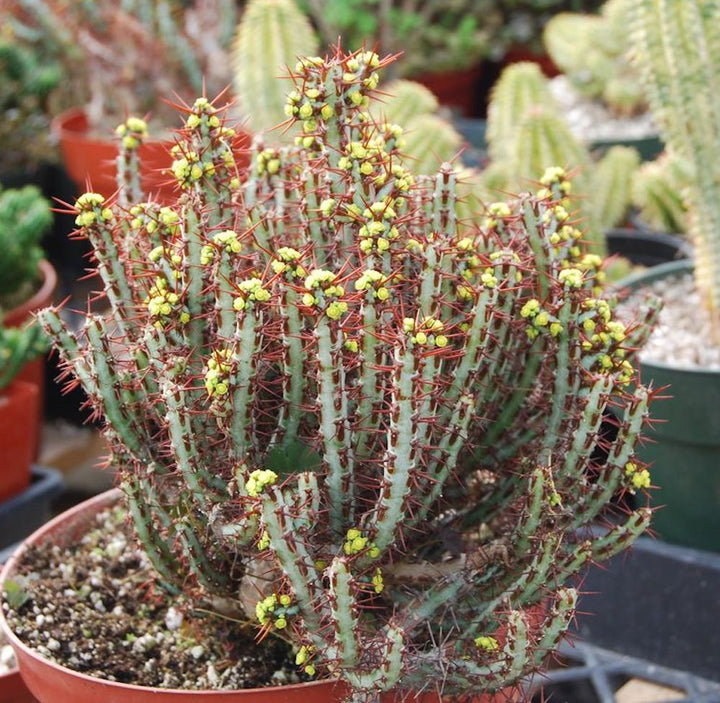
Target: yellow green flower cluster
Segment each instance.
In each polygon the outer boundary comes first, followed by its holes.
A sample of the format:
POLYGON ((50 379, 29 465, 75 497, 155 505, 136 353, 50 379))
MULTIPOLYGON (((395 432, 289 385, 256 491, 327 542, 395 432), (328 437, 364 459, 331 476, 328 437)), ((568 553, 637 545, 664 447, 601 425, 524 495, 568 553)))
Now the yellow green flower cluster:
POLYGON ((494 637, 490 636, 479 636, 474 639, 474 643, 477 648, 489 653, 499 650, 499 645, 497 641, 494 637))
POLYGON ((123 148, 127 150, 134 150, 140 147, 143 140, 147 139, 148 135, 148 130, 147 123, 143 119, 136 117, 129 117, 126 121, 118 126, 115 131, 117 135, 121 138, 123 148))
POLYGON ((239 283, 238 288, 240 295, 235 298, 233 304, 234 309, 239 312, 244 310, 255 302, 266 302, 271 299, 271 294, 268 290, 264 288, 261 280, 257 278, 250 278, 239 283))
POLYGON ((305 645, 302 645, 296 654, 295 663, 298 666, 302 666, 305 673, 310 676, 314 676, 316 672, 315 666, 307 663, 309 658, 314 651, 314 647, 305 645))
POLYGON ((646 469, 641 469, 633 462, 628 462, 625 466, 625 474, 630 480, 633 494, 637 490, 646 489, 651 486, 651 480, 649 471, 646 469))
POLYGON ((364 222, 359 229, 358 234, 360 239, 359 246, 363 253, 368 254, 374 249, 380 252, 389 251, 390 243, 398 238, 399 232, 393 222, 396 217, 396 213, 389 199, 373 203, 364 209, 359 219, 364 222))
MULTIPOLYGON (((221 121, 216 113, 216 109, 207 98, 201 97, 194 102, 191 113, 187 117, 185 125, 187 129, 194 130, 201 126, 204 120, 209 128, 215 129, 221 126, 221 121)), ((229 133, 234 134, 234 130, 226 129, 225 134, 229 133)))
POLYGON ((404 331, 410 335, 412 341, 416 344, 424 346, 442 348, 447 346, 449 340, 447 336, 441 333, 444 329, 444 323, 436 318, 429 316, 425 316, 418 322, 412 318, 403 318, 403 325, 404 331))
POLYGON ((279 173, 281 164, 279 151, 272 149, 266 149, 257 154, 256 161, 256 176, 262 176, 266 174, 271 176, 279 173))
POLYGON ((286 594, 281 595, 271 594, 256 604, 256 617, 263 626, 271 622, 276 629, 284 629, 287 625, 287 608, 292 604, 292 598, 286 594))
POLYGON ((345 292, 343 287, 334 283, 336 276, 333 272, 322 269, 314 269, 305 279, 305 287, 308 292, 303 295, 302 303, 309 307, 324 305, 325 314, 332 320, 339 320, 348 310, 347 302, 336 300, 342 297, 345 292))
POLYGON ((215 171, 215 165, 211 162, 202 162, 196 151, 190 150, 183 152, 178 149, 178 147, 171 148, 171 154, 176 157, 171 166, 172 173, 182 188, 188 188, 202 179, 205 175, 210 176, 214 175, 215 171))
POLYGON ((269 469, 258 469, 251 472, 245 484, 245 490, 250 497, 258 497, 264 491, 266 487, 275 484, 278 477, 276 473, 269 469))
MULTIPOLYGON (((161 329, 169 317, 180 308, 180 295, 169 288, 167 280, 162 276, 157 276, 144 302, 149 313, 152 317, 157 318, 155 324, 156 328, 161 329)), ((185 309, 181 309, 179 319, 182 324, 186 324, 190 319, 189 312, 185 309)))
POLYGON ((386 285, 389 278, 377 270, 369 269, 364 271, 361 275, 355 282, 354 286, 357 291, 371 291, 371 298, 386 302, 390 295, 390 290, 386 285))
POLYGON ((101 221, 108 222, 114 218, 111 208, 103 208, 105 201, 104 197, 98 193, 86 192, 76 200, 75 207, 79 212, 75 219, 75 224, 79 227, 89 227, 97 222, 101 221))
POLYGON ((487 214, 483 222, 483 226, 488 229, 495 229, 498 225, 500 220, 511 216, 511 211, 507 203, 503 202, 496 202, 490 204, 487 208, 487 214))
POLYGON ((553 337, 558 336, 563 330, 562 326, 555 316, 542 309, 540 302, 536 299, 530 299, 522 307, 520 313, 521 317, 528 320, 529 325, 526 330, 527 336, 532 340, 536 339, 542 329, 547 329, 553 337))
POLYGON ((307 274, 306 270, 298 263, 301 257, 300 253, 296 250, 290 247, 282 247, 276 252, 276 257, 271 263, 271 267, 276 274, 281 274, 290 280, 298 278, 304 278, 307 274))
POLYGON ((367 549, 368 556, 375 559, 379 554, 379 550, 373 542, 370 542, 368 537, 364 535, 358 528, 351 528, 347 530, 345 542, 343 546, 344 553, 349 556, 357 554, 367 549))
POLYGON ((216 247, 223 249, 228 253, 239 254, 242 250, 242 245, 236 232, 232 230, 225 230, 212 236, 214 246, 209 244, 202 247, 200 254, 200 261, 202 265, 209 265, 214 259, 216 247))
POLYGON ((226 396, 229 390, 228 378, 232 367, 232 350, 225 348, 214 351, 207 363, 204 380, 205 387, 207 392, 210 397, 222 397, 226 396))
POLYGON ((589 298, 582 305, 587 312, 582 315, 581 322, 585 337, 581 345, 585 351, 594 351, 598 356, 598 364, 601 370, 619 372, 618 381, 622 386, 630 383, 634 375, 634 370, 631 363, 626 359, 626 350, 620 346, 627 336, 626 326, 621 322, 612 319, 612 313, 608 301, 601 299, 589 298))

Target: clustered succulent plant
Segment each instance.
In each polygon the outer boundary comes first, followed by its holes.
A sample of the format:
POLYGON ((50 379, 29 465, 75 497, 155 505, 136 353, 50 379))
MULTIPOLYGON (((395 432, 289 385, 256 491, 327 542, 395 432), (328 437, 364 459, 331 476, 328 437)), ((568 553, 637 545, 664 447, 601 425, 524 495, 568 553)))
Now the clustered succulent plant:
POLYGON ((5 173, 35 167, 52 152, 49 143, 49 96, 59 83, 61 76, 59 65, 40 56, 29 48, 11 39, 3 39, 0 43, 0 139, 2 151, 2 168, 5 173))
POLYGON ((211 102, 201 97, 188 109, 173 168, 179 192, 171 206, 137 200, 120 207, 87 192, 76 202, 78 226, 93 244, 109 307, 105 315, 91 314, 78 335, 66 328, 55 308, 43 311, 39 318, 106 423, 105 432, 139 539, 167 589, 183 591, 295 643, 297 665, 308 674, 341 679, 354 700, 373 700, 384 690, 492 691, 506 687, 540 666, 572 619, 577 593, 565 582, 589 563, 623 550, 649 525, 648 507, 623 515, 601 536, 583 529, 604 516, 614 495, 649 487, 649 471, 633 457, 651 394, 635 378, 629 358, 648 332, 646 321, 625 328, 596 284, 600 260, 575 247, 581 234, 570 216, 569 184, 562 169, 550 169, 539 192, 489 206, 483 224, 456 220, 456 176, 448 164, 431 177, 415 177, 396 150, 401 127, 373 121, 366 109, 386 62, 372 52, 338 53, 299 60, 287 110, 297 130, 296 145, 276 150, 257 142, 247 174, 235 167, 231 130, 211 102), (614 440, 603 431, 603 418, 610 410, 618 419, 614 440))
POLYGON ((630 26, 627 0, 608 0, 597 14, 561 13, 554 16, 547 24, 544 31, 544 42, 550 56, 580 94, 601 100, 619 114, 633 114, 647 108, 642 86, 628 56, 630 42, 629 31, 630 26))
POLYGON ((0 312, 9 310, 31 296, 38 282, 40 261, 43 257, 43 251, 40 245, 42 238, 52 224, 52 215, 48 201, 41 194, 37 186, 26 186, 22 188, 0 190, 0 312))
POLYGON ((633 53, 656 121, 671 158, 684 161, 685 179, 684 195, 690 214, 688 231, 695 247, 695 276, 698 287, 716 318, 720 309, 720 202, 718 185, 720 181, 720 113, 716 88, 720 66, 720 5, 707 0, 688 0, 679 4, 668 0, 630 0, 633 53))

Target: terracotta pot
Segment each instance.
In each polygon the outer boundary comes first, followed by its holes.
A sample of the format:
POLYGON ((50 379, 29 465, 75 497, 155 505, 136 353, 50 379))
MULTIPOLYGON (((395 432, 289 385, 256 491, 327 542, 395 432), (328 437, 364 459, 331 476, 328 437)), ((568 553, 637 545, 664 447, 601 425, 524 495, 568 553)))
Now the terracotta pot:
MULTIPOLYGON (((82 108, 71 108, 57 116, 52 123, 52 130, 58 140, 66 170, 80 192, 90 189, 106 197, 110 196, 117 190, 116 177, 116 160, 118 152, 117 140, 93 136, 89 132, 90 127, 88 117, 82 108)), ((141 146, 139 154, 143 164, 141 178, 143 187, 147 193, 166 198, 172 195, 173 189, 165 170, 171 166, 173 160, 168 150, 174 145, 172 141, 155 141, 151 140, 141 146)))
POLYGON ((467 69, 450 72, 422 74, 418 76, 412 76, 411 79, 423 85, 433 92, 441 104, 454 109, 463 117, 470 117, 477 116, 479 104, 479 85, 483 70, 482 63, 467 69))
MULTIPOLYGON (((46 659, 20 641, 10 628, 0 607, 0 627, 15 650, 21 674, 28 687, 40 703, 181 703, 341 703, 348 694, 347 686, 334 681, 320 681, 293 685, 236 691, 193 691, 142 687, 94 678, 59 665, 46 659)), ((87 530, 97 512, 116 504, 122 495, 119 489, 113 489, 73 507, 44 525, 27 538, 13 554, 0 573, 0 585, 13 577, 26 551, 31 547, 49 540, 60 545, 80 539, 87 530)), ((471 694, 452 698, 442 697, 434 692, 421 693, 414 697, 399 698, 392 692, 384 693, 380 699, 381 703, 391 703, 402 700, 412 703, 505 703, 520 699, 521 687, 512 687, 495 694, 471 694)), ((546 603, 532 607, 531 623, 540 624, 547 610, 546 603)), ((499 631, 499 642, 504 635, 499 631)))
MULTIPOLYGON (((24 325, 30 321, 34 313, 50 305, 53 300, 53 295, 57 285, 57 273, 50 262, 42 260, 39 267, 43 279, 40 287, 33 296, 22 304, 6 312, 3 323, 8 327, 18 327, 24 325)), ((38 391, 37 410, 34 431, 35 441, 32 459, 36 459, 39 454, 44 403, 45 381, 45 360, 43 356, 25 364, 15 380, 26 382, 35 385, 38 391)))
MULTIPOLYGON (((293 685, 236 691, 194 691, 150 688, 102 680, 66 668, 48 660, 23 644, 9 628, 0 611, 0 625, 15 650, 22 677, 30 690, 40 703, 142 703, 147 700, 156 703, 201 703, 208 701, 223 703, 306 703, 339 702, 342 698, 343 688, 334 682, 322 681, 293 685)), ((12 577, 18 563, 29 546, 50 540, 60 544, 72 541, 84 534, 96 513, 115 504, 121 496, 120 490, 114 489, 75 506, 47 523, 25 540, 10 558, 0 574, 0 583, 12 577)))
POLYGON ((39 412, 39 389, 31 383, 15 379, 8 387, 0 391, 0 428, 2 428, 2 439, 0 443, 0 501, 4 501, 26 489, 30 482, 30 468, 37 447, 39 426, 37 420, 39 412))
MULTIPOLYGON (((57 116, 52 123, 52 129, 59 141, 65 168, 80 193, 90 189, 108 198, 117 190, 116 175, 116 160, 118 153, 118 142, 111 137, 105 138, 91 135, 89 121, 84 109, 72 108, 57 116)), ((149 140, 140 147, 139 154, 141 161, 141 183, 146 195, 165 203, 174 200, 176 193, 174 179, 167 172, 174 160, 169 151, 175 140, 149 140)), ((236 158, 241 166, 249 163, 249 158, 241 152, 250 145, 250 135, 242 132, 238 137, 236 158)))

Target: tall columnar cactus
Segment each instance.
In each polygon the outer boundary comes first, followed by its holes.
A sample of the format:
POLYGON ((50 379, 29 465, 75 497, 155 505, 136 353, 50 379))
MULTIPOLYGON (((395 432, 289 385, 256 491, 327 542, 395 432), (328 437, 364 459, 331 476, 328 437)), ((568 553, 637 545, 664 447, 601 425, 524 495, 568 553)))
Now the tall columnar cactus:
POLYGON ((486 134, 490 158, 494 161, 503 161, 511 157, 516 140, 519 123, 530 110, 538 106, 543 106, 556 113, 557 107, 547 81, 540 68, 536 63, 523 61, 510 64, 493 87, 491 99, 488 105, 488 114, 486 134))
POLYGON ((244 610, 263 629, 291 639, 304 672, 343 679, 356 700, 375 700, 380 690, 436 687, 450 693, 501 689, 541 665, 572 619, 577 595, 565 582, 586 564, 625 549, 649 522, 647 507, 627 515, 601 537, 582 530, 601 517, 617 491, 645 491, 650 474, 632 455, 647 411, 648 391, 635 381, 628 357, 648 331, 647 324, 625 329, 596 291, 598 259, 580 252, 566 197, 570 185, 561 169, 549 170, 540 193, 489 206, 483 225, 456 222, 456 177, 448 164, 432 177, 415 177, 397 156, 400 128, 376 124, 365 110, 384 62, 371 52, 300 60, 288 104, 301 144, 278 150, 257 143, 250 172, 240 180, 230 145, 232 134, 207 99, 189 109, 173 169, 180 190, 172 206, 140 201, 122 209, 89 192, 76 201, 78 225, 94 246, 110 312, 90 315, 78 336, 66 328, 54 308, 39 317, 107 423, 105 430, 139 538, 166 587, 244 610), (602 413, 611 406, 619 419, 615 440, 601 432, 602 413))
POLYGON ((630 204, 632 177, 639 164, 639 158, 633 150, 616 148, 608 151, 599 161, 594 162, 588 148, 572 134, 566 121, 550 93, 547 80, 536 65, 524 61, 508 67, 502 74, 493 91, 488 111, 487 136, 492 163, 484 178, 487 190, 498 189, 514 192, 524 189, 548 167, 557 164, 577 170, 574 180, 575 191, 580 197, 577 202, 578 211, 584 223, 585 235, 596 254, 606 254, 604 230, 621 222, 630 204))
MULTIPOLYGON (((298 56, 311 55, 318 51, 319 43, 312 25, 293 0, 249 0, 237 28, 232 58, 233 64, 233 79, 239 114, 254 132, 261 132, 277 127, 285 118, 286 86, 277 78, 287 72, 287 67, 294 65, 298 56)), ((281 129, 276 129, 264 138, 279 144, 291 136, 281 129)))
POLYGON ((19 189, 0 190, 0 310, 7 310, 25 299, 31 294, 39 276, 39 263, 44 255, 39 243, 52 223, 52 216, 48 202, 42 196, 38 188, 34 186, 26 186, 19 189))
POLYGON ((663 138, 670 152, 687 161, 693 175, 685 192, 691 217, 689 230, 696 248, 695 269, 697 283, 715 316, 720 315, 720 92, 720 4, 709 0, 689 0, 679 3, 668 0, 631 0, 634 54, 647 92, 649 102, 663 138))
POLYGON ((550 56, 577 90, 588 97, 600 99, 620 114, 632 114, 645 108, 645 100, 641 85, 628 57, 629 39, 629 16, 627 0, 608 0, 603 6, 599 14, 560 13, 551 18, 544 30, 544 42, 550 56))

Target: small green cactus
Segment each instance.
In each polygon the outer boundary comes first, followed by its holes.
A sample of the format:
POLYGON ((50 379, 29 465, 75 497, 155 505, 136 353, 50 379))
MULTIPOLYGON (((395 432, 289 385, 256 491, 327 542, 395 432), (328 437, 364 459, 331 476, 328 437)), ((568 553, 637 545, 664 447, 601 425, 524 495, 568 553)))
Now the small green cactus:
POLYGON ((315 55, 320 47, 314 30, 306 16, 302 13, 293 0, 250 0, 246 5, 236 32, 232 58, 233 68, 233 78, 239 115, 254 133, 264 132, 266 141, 281 143, 291 137, 279 128, 270 133, 266 132, 285 120, 286 90, 282 81, 276 80, 295 64, 298 56, 315 55))
POLYGON ((671 155, 688 163, 690 178, 684 191, 690 213, 689 230, 695 249, 695 274, 698 288, 720 326, 720 91, 717 86, 720 73, 720 4, 711 0, 628 0, 631 11, 633 53, 648 95, 648 100, 662 137, 671 155))
POLYGON ((52 214, 48 203, 36 186, 26 186, 19 189, 10 189, 0 190, 0 311, 10 309, 30 296, 39 279, 39 264, 44 255, 39 243, 52 224, 52 214))
POLYGON ((297 664, 305 673, 343 680, 355 702, 376 700, 381 691, 443 690, 446 694, 500 690, 542 665, 572 619, 577 594, 566 582, 585 565, 623 550, 647 527, 651 511, 640 507, 598 537, 589 530, 619 491, 646 492, 649 471, 633 458, 651 394, 635 378, 629 358, 650 331, 643 321, 625 329, 598 290, 600 259, 583 252, 568 214, 570 184, 561 168, 547 171, 539 192, 489 206, 483 222, 458 222, 456 174, 448 163, 432 176, 417 176, 399 158, 400 126, 374 122, 367 109, 384 63, 373 52, 331 56, 298 61, 287 108, 299 139, 295 147, 268 148, 258 140, 246 180, 240 181, 231 146, 232 134, 208 99, 199 99, 189 110, 172 171, 180 189, 176 201, 165 206, 140 200, 119 207, 90 192, 76 201, 78 227, 94 246, 109 312, 90 315, 79 334, 68 329, 53 307, 40 313, 40 321, 106 421, 106 434, 139 539, 167 589, 236 606, 238 622, 254 618, 261 634, 278 633, 295 643, 297 664), (600 428, 609 407, 622 419, 611 441, 600 428), (601 461, 592 456, 598 443, 606 450, 601 461), (528 613, 542 602, 540 618, 528 613))
POLYGON ((645 100, 640 81, 627 55, 630 41, 629 32, 629 17, 627 0, 608 0, 603 6, 599 14, 560 13, 551 18, 544 29, 544 43, 550 56, 580 94, 599 99, 620 114, 633 114, 645 109, 645 100))
POLYGON ((22 328, 10 328, 3 325, 2 315, 0 315, 0 391, 9 386, 25 364, 47 351, 48 342, 39 325, 34 323, 22 328))
POLYGON ((641 219, 658 232, 685 233, 688 228, 688 214, 684 194, 693 178, 689 164, 683 159, 665 152, 656 160, 642 165, 634 179, 632 189, 632 202, 638 208, 641 219))

